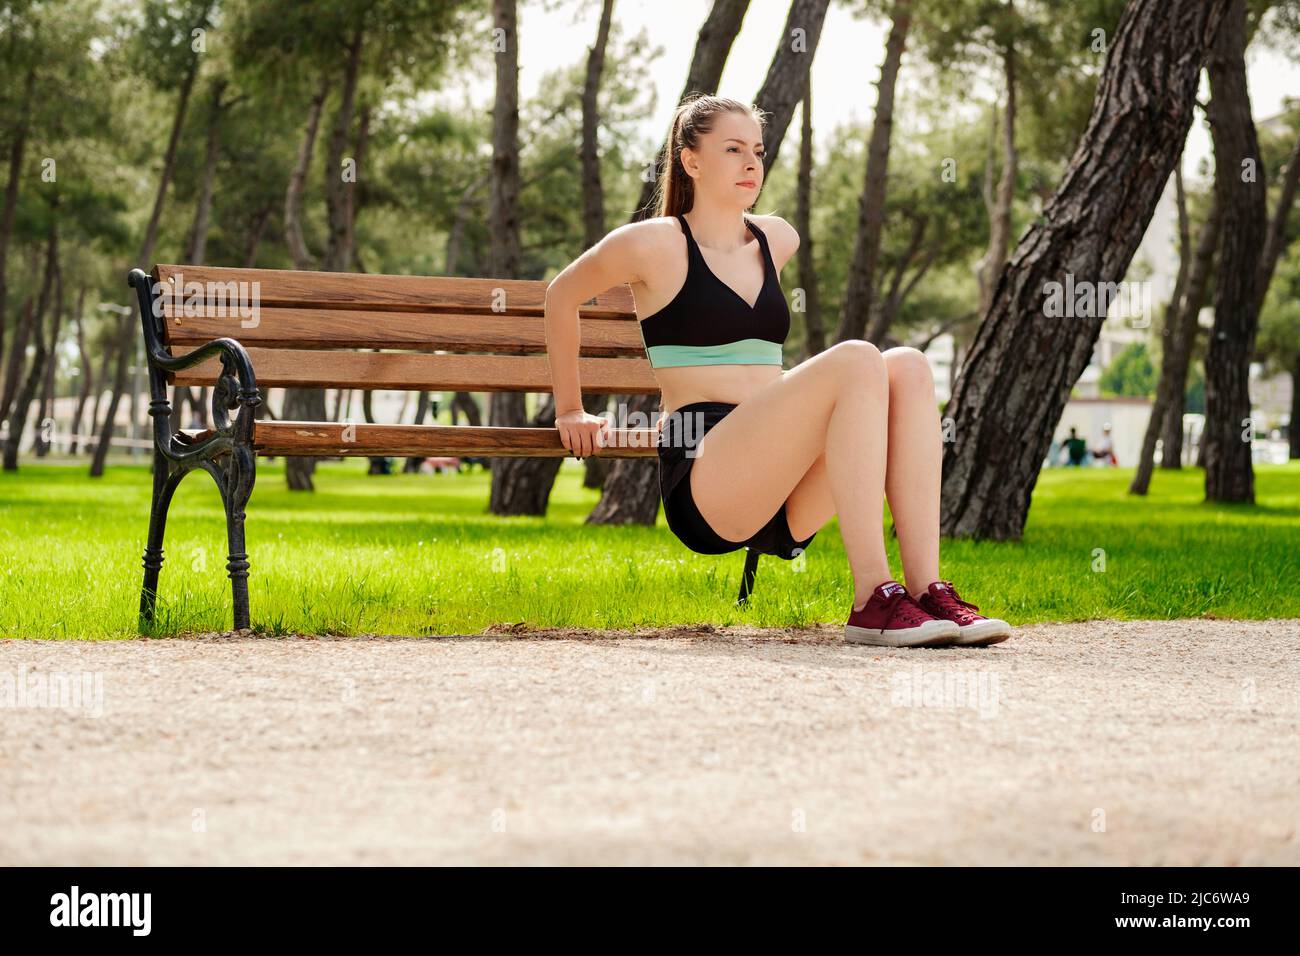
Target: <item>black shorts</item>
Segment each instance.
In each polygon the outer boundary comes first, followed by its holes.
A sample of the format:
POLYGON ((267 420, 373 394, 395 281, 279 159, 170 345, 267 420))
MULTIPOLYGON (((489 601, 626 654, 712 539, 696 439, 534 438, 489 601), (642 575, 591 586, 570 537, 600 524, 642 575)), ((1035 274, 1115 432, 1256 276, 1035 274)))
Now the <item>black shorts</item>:
POLYGON ((701 515, 692 498, 689 477, 700 442, 708 431, 737 406, 729 403, 698 402, 681 406, 666 417, 656 443, 658 453, 661 496, 669 529, 691 550, 704 554, 722 554, 745 548, 791 561, 806 549, 817 533, 802 541, 794 540, 788 524, 784 501, 773 517, 748 540, 732 541, 719 536, 701 515))

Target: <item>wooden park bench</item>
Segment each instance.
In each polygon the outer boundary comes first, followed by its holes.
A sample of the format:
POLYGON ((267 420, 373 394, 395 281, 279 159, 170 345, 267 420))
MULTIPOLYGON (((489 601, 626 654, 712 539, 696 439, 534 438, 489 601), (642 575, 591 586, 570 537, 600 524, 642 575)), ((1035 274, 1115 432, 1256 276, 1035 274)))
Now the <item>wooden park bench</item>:
MULTIPOLYGON (((199 467, 213 476, 225 505, 235 630, 249 627, 248 558, 245 546, 245 508, 254 487, 256 456, 569 456, 555 428, 381 424, 254 419, 261 388, 278 387, 406 390, 551 392, 544 323, 545 281, 375 275, 157 264, 150 275, 133 268, 127 281, 137 292, 148 361, 154 438, 153 492, 140 607, 141 623, 153 623, 168 507, 180 480, 199 467), (171 431, 168 386, 212 386, 212 429, 171 431)), ((580 308, 580 379, 583 393, 660 394, 638 328, 630 289, 625 284, 601 294, 580 308)), ((602 457, 655 457, 655 429, 612 429, 602 457)), ((752 590, 759 554, 748 550, 737 603, 745 604, 752 590)))

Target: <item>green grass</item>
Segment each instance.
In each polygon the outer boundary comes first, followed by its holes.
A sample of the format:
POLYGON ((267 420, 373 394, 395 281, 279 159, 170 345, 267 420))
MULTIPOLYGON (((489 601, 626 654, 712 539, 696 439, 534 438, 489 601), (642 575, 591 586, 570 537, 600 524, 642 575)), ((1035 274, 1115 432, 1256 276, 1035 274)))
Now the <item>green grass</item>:
MULTIPOLYGON (((546 518, 498 518, 486 513, 487 474, 365 476, 365 461, 327 462, 318 467, 315 494, 291 494, 285 489, 282 460, 261 463, 247 517, 252 623, 263 634, 472 634, 490 626, 625 628, 701 623, 786 627, 844 621, 853 589, 836 521, 821 530, 801 563, 764 558, 749 609, 734 607, 744 553, 708 557, 691 553, 669 533, 660 514, 658 527, 587 527, 583 522, 599 493, 582 488, 579 463, 565 461, 546 518)), ((1048 470, 1041 475, 1023 542, 944 541, 941 570, 971 600, 1014 623, 1103 618, 1300 618, 1300 461, 1283 466, 1257 466, 1257 507, 1204 505, 1201 472, 1157 473, 1147 500, 1126 496, 1131 470, 1048 470)), ((110 638, 135 635, 151 479, 144 465, 113 465, 101 481, 88 480, 85 464, 27 463, 17 473, 0 474, 0 637, 110 638)), ((214 482, 198 471, 183 480, 170 511, 156 635, 231 628, 223 514, 214 482)), ((888 544, 895 573, 902 574, 892 536, 888 544)))

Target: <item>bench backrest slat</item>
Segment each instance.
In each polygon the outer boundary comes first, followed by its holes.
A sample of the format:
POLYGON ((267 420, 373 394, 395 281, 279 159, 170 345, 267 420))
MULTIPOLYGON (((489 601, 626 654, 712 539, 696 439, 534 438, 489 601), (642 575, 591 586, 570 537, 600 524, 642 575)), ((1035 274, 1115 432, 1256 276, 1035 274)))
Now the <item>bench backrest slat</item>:
MULTIPOLYGON (((540 280, 512 280, 485 278, 405 276, 253 269, 158 264, 153 271, 153 279, 174 290, 170 295, 188 300, 191 283, 204 297, 256 294, 262 307, 280 307, 383 311, 479 313, 484 314, 543 314, 547 282, 540 280)), ((606 291, 581 308, 583 315, 611 317, 633 315, 634 309, 630 290, 625 284, 606 291)))
MULTIPOLYGON (((324 310, 262 307, 256 316, 246 318, 213 308, 196 315, 164 309, 169 345, 199 345, 225 335, 236 339, 247 347, 325 349, 368 348, 398 348, 465 352, 546 353, 545 320, 539 316, 520 316, 324 310)), ((580 355, 636 358, 644 355, 644 343, 635 319, 582 318, 580 355)))
MULTIPOLYGON (((551 392, 550 365, 545 356, 475 355, 434 355, 411 352, 332 352, 315 350, 250 348, 249 353, 259 387, 315 387, 411 390, 551 392)), ((583 393, 659 394, 659 387, 645 359, 579 358, 579 377, 583 393)), ((166 375, 169 383, 184 386, 213 384, 220 370, 220 360, 215 356, 187 369, 166 375)), ((186 355, 197 347, 173 348, 173 355, 186 355)))

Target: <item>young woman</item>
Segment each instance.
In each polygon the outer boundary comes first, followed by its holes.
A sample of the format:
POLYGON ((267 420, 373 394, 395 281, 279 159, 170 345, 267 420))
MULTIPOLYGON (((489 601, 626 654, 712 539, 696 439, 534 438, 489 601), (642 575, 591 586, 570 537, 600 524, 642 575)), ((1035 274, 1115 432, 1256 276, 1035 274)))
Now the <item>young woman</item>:
POLYGON ((644 342, 661 391, 658 448, 662 500, 669 527, 691 550, 712 555, 748 547, 789 560, 803 550, 832 516, 838 516, 856 588, 845 632, 849 642, 894 646, 983 645, 1007 639, 1007 623, 983 617, 939 576, 940 423, 931 372, 923 353, 903 346, 883 352, 864 340, 844 341, 783 373, 781 357, 791 318, 777 275, 799 246, 797 232, 778 216, 745 216, 760 193, 764 176, 761 112, 732 99, 701 95, 678 106, 666 148, 657 217, 617 228, 566 268, 548 286, 545 313, 558 430, 565 448, 582 458, 605 444, 608 420, 583 410, 578 377, 578 304, 618 284, 630 284, 644 342), (890 573, 883 536, 882 496, 887 496, 898 533, 906 589, 890 573))

